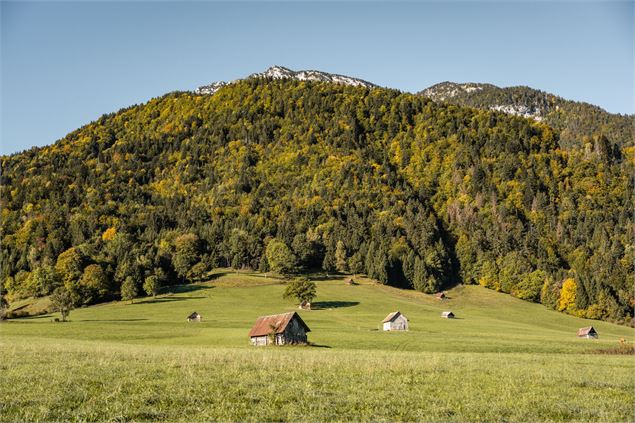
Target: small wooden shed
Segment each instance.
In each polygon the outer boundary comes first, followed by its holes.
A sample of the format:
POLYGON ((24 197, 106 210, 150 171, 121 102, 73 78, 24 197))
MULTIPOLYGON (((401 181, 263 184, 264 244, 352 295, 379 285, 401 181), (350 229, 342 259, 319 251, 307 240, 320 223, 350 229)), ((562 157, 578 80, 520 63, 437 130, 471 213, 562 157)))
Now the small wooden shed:
POLYGON ((307 334, 311 330, 295 311, 282 314, 263 316, 258 318, 249 333, 251 344, 257 346, 295 344, 304 344, 308 343, 307 334))
POLYGON ((311 303, 305 300, 304 300, 300 303, 299 308, 299 309, 306 310, 311 310, 311 303))
POLYGON ((449 311, 446 311, 441 313, 441 317, 446 318, 454 318, 455 316, 453 312, 449 311))
POLYGON ((198 313, 196 312, 194 312, 187 317, 187 321, 190 322, 194 321, 199 322, 202 320, 202 316, 198 313))
POLYGON ((436 298, 439 300, 445 300, 446 298, 446 294, 444 292, 440 292, 436 294, 436 298))
POLYGON ((408 331, 408 321, 407 317, 397 310, 396 312, 389 313, 386 317, 382 322, 384 331, 408 331))
POLYGON ((581 328, 578 331, 578 337, 585 338, 593 339, 597 339, 599 336, 596 330, 591 326, 587 327, 581 328))

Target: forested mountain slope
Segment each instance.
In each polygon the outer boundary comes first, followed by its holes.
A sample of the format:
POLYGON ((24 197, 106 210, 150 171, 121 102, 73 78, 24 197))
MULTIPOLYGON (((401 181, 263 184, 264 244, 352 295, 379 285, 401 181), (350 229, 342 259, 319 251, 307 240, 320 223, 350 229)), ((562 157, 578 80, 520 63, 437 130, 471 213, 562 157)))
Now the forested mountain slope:
POLYGON ((192 280, 219 265, 268 269, 263 248, 275 237, 290 249, 299 269, 345 270, 364 273, 385 283, 432 292, 460 282, 477 283, 572 314, 612 320, 631 320, 633 301, 633 256, 631 206, 633 148, 621 144, 614 148, 559 148, 560 133, 545 123, 492 111, 436 103, 425 97, 386 89, 348 86, 321 82, 252 78, 225 85, 212 95, 173 93, 104 117, 74 132, 53 145, 2 158, 2 279, 10 299, 50 293, 57 285, 65 285, 79 305, 119 297, 122 284, 140 289, 149 278, 164 284, 192 280))
POLYGON ((523 86, 501 88, 491 84, 443 82, 423 90, 420 94, 441 102, 490 110, 496 110, 516 115, 533 118, 545 122, 560 132, 559 141, 560 148, 606 149, 608 154, 617 156, 621 154, 620 147, 633 146, 635 141, 635 116, 629 115, 611 114, 596 106, 586 103, 567 100, 549 93, 523 86))

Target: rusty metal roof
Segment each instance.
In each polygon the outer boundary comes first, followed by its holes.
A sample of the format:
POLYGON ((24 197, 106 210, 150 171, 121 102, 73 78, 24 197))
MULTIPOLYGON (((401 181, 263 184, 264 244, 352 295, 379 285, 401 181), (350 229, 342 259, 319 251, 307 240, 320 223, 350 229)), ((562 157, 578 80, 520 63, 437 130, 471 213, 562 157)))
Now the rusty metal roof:
MULTIPOLYGON (((403 315, 398 311, 388 314, 388 316, 381 322, 384 323, 391 322, 401 315, 403 315)), ((404 318, 406 317, 404 314, 404 318)), ((406 319, 407 321, 407 318, 406 319)))
POLYGON ((304 327, 306 332, 310 332, 309 328, 296 312, 288 312, 288 313, 273 315, 259 317, 252 328, 249 333, 249 337, 260 336, 265 336, 270 334, 275 331, 275 334, 283 333, 289 323, 295 318, 304 327))
POLYGON ((596 333, 595 329, 591 326, 587 327, 581 328, 578 330, 578 336, 584 336, 592 333, 596 333))

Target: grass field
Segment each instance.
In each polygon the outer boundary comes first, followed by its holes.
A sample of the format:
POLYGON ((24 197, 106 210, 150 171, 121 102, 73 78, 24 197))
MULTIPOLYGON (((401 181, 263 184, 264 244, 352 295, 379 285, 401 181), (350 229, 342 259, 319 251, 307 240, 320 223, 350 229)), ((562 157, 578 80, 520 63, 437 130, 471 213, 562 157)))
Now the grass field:
POLYGON ((182 287, 171 294, 127 303, 114 303, 74 310, 69 323, 51 323, 52 315, 11 320, 0 325, 2 344, 0 421, 142 421, 146 420, 193 421, 361 421, 579 421, 632 422, 635 418, 635 362, 633 356, 594 354, 598 349, 616 347, 620 338, 633 342, 633 329, 607 323, 580 319, 550 311, 540 305, 525 302, 476 286, 458 287, 448 292, 450 299, 442 302, 421 293, 403 291, 362 280, 359 285, 348 286, 340 279, 318 281, 318 294, 312 311, 298 311, 312 330, 308 338, 315 346, 251 348, 247 334, 257 316, 295 310, 293 302, 281 299, 284 286, 274 279, 255 274, 236 274, 219 271, 210 283, 182 287), (400 310, 410 319, 410 332, 389 333, 379 330, 381 320, 393 310, 400 310), (577 328, 592 324, 599 332, 600 340, 577 339, 577 328), (195 310, 203 316, 202 323, 187 323, 184 318, 195 310), (438 317, 443 310, 453 310, 458 319, 448 320, 438 317))

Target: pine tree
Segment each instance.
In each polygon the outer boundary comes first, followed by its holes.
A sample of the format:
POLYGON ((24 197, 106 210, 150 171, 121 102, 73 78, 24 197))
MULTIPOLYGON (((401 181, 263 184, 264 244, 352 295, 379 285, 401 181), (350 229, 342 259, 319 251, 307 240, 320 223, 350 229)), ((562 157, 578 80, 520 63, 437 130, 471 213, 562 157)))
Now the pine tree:
POLYGON ((346 249, 343 242, 340 239, 337 243, 335 253, 335 260, 336 270, 339 272, 344 273, 348 271, 346 249))

